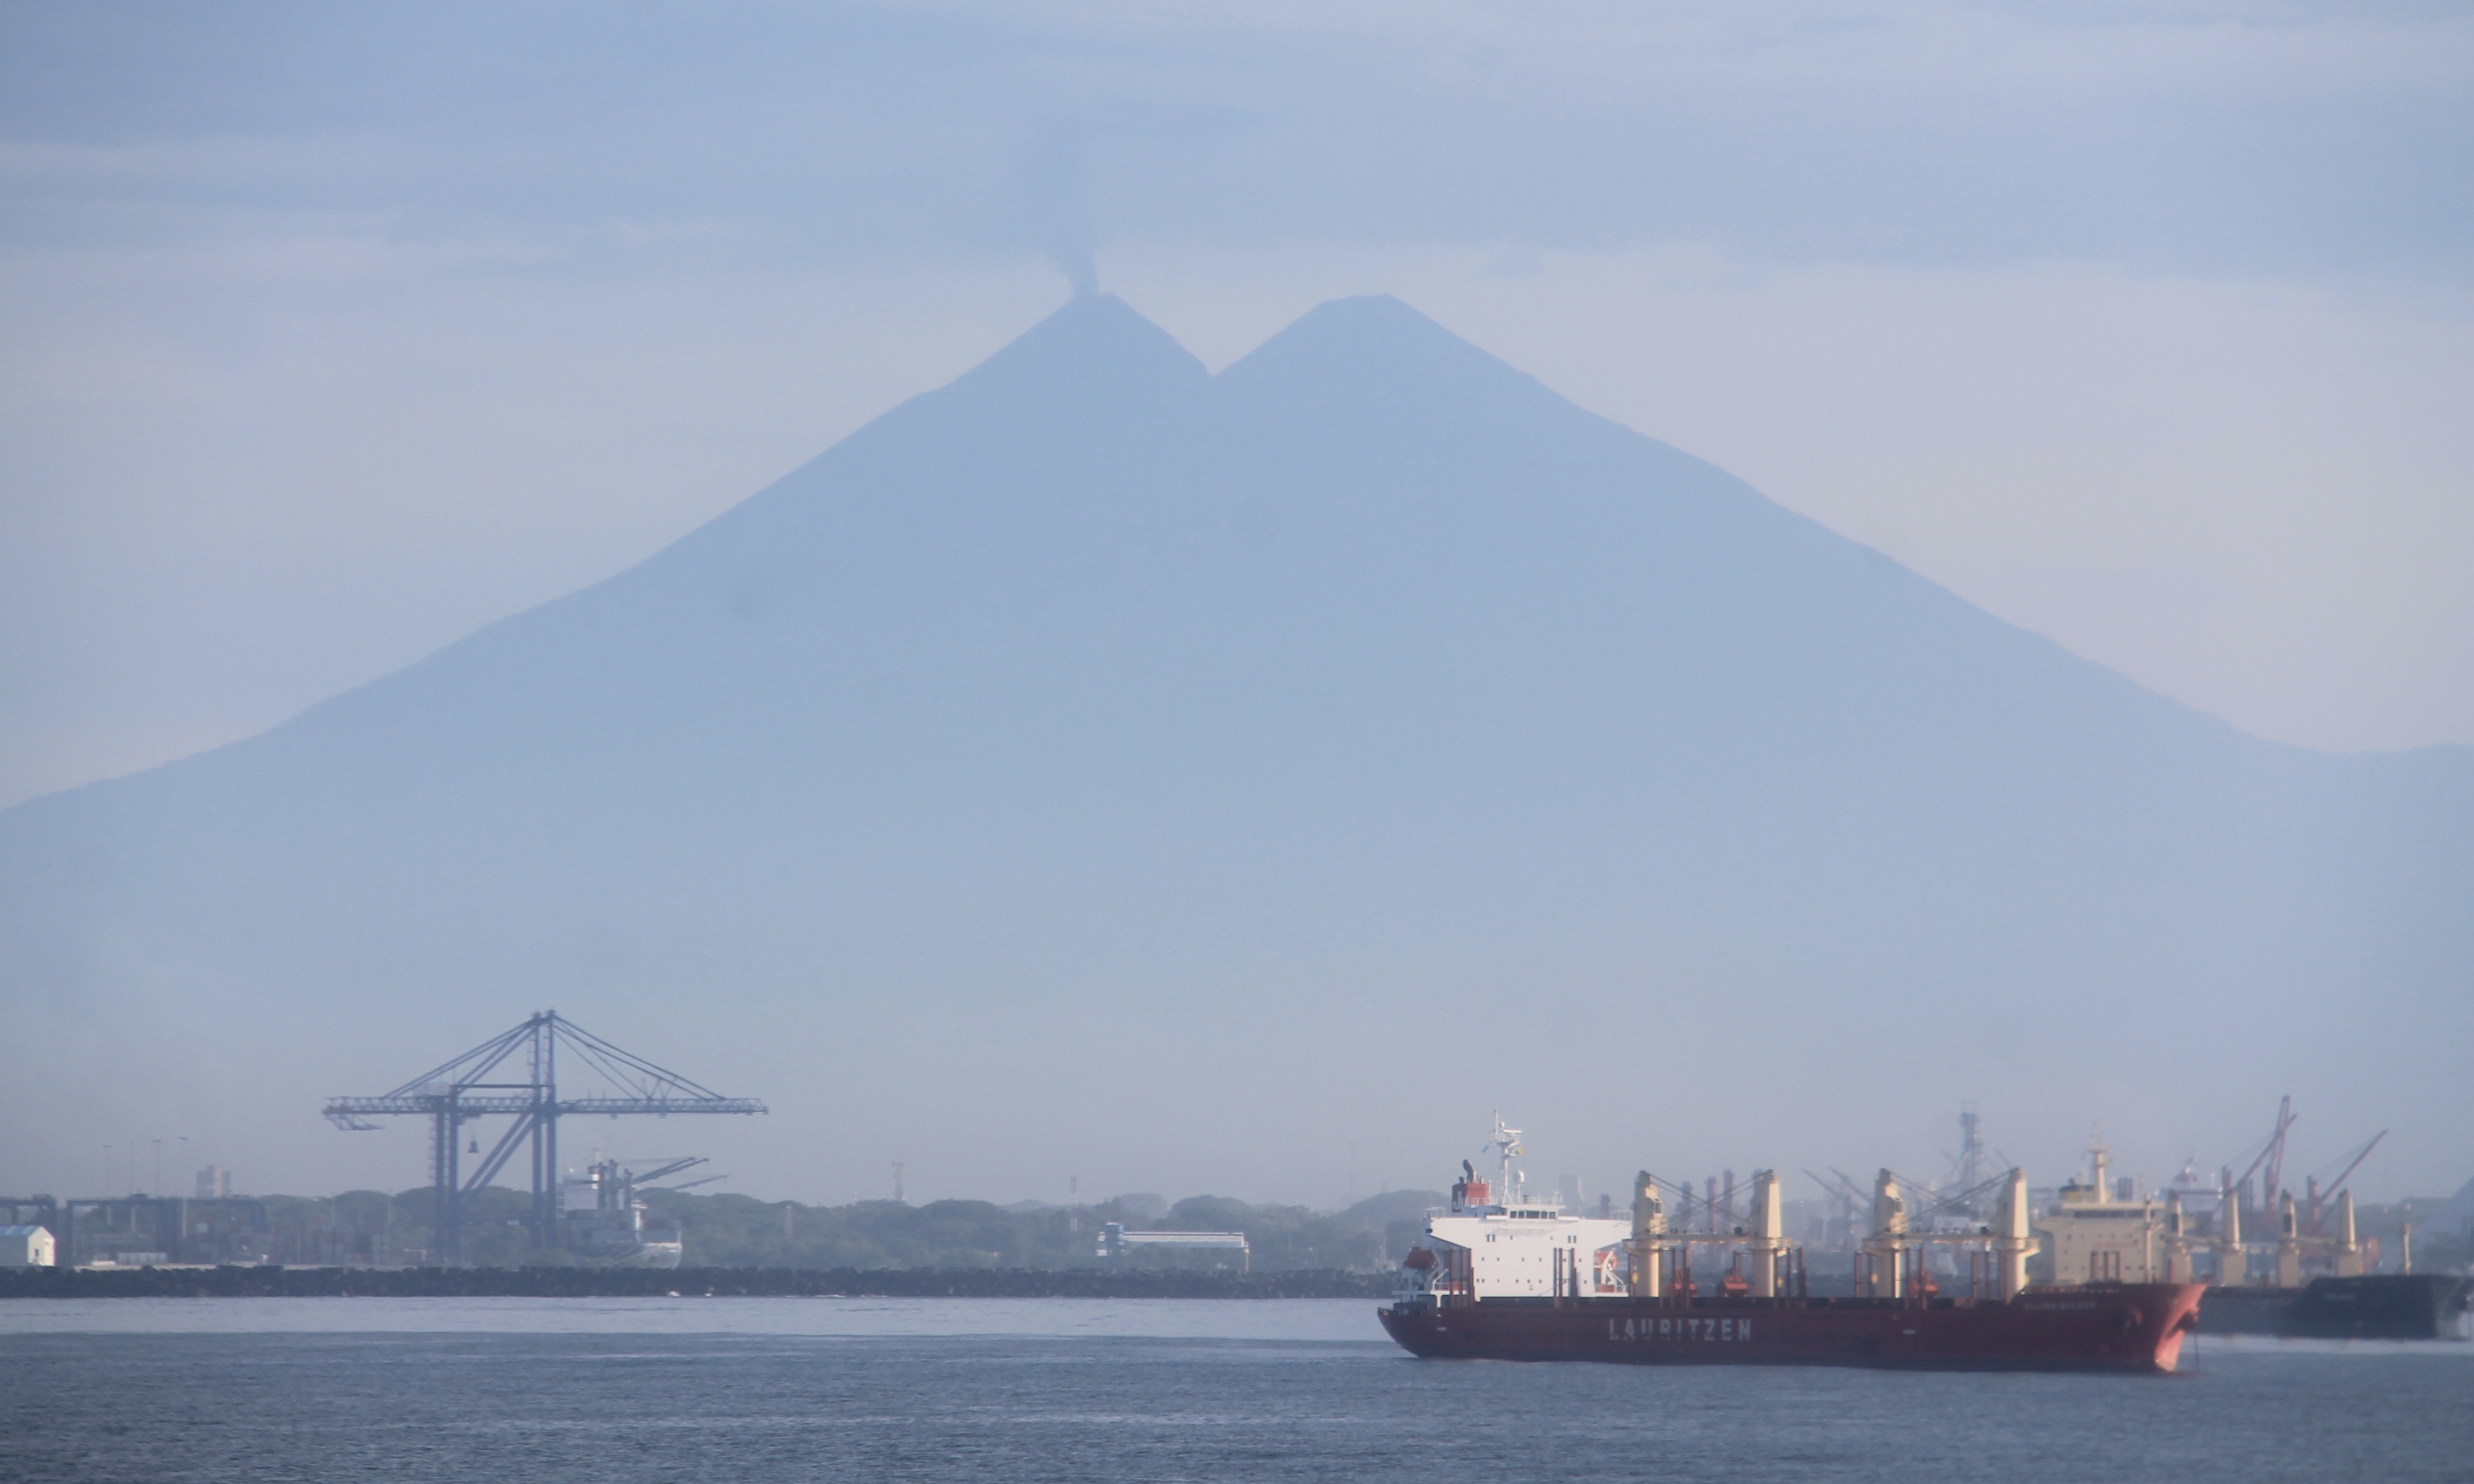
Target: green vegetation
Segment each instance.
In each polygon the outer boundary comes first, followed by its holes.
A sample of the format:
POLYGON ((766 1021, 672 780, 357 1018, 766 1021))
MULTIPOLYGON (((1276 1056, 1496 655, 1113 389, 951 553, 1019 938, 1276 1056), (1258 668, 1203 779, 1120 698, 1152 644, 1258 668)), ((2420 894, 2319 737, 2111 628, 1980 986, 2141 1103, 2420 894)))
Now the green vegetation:
MULTIPOLYGON (((1128 1230, 1239 1230, 1247 1233, 1255 1271, 1382 1268, 1395 1261, 1422 1228, 1423 1209, 1443 1203, 1439 1194, 1396 1191, 1329 1214, 1288 1205, 1253 1205, 1225 1198, 1199 1195, 1159 1212, 1152 1202, 1126 1197, 1088 1206, 1012 1209, 983 1202, 945 1201, 916 1206, 893 1202, 864 1202, 836 1207, 763 1202, 740 1195, 647 1194, 649 1209, 681 1225, 688 1264, 737 1267, 841 1268, 910 1267, 1063 1268, 1097 1266, 1100 1232, 1109 1222, 1122 1222, 1128 1230)), ((1240 1256, 1235 1252, 1136 1247, 1121 1262, 1134 1267, 1235 1267, 1240 1256)))
MULTIPOLYGON (((1154 1197, 1132 1195, 1087 1206, 1012 1208, 977 1201, 942 1201, 920 1205, 883 1201, 816 1207, 735 1195, 647 1191, 648 1226, 679 1225, 690 1266, 815 1269, 958 1268, 1069 1269, 1104 1266, 1096 1252, 1105 1224, 1121 1221, 1129 1230, 1238 1230, 1248 1234, 1252 1271, 1377 1270, 1394 1264, 1422 1231, 1423 1212, 1445 1199, 1435 1192, 1402 1191, 1379 1195, 1336 1213, 1201 1195, 1170 1205, 1154 1197)), ((265 1255, 278 1262, 310 1265, 418 1265, 429 1260, 431 1194, 421 1187, 392 1195, 367 1189, 323 1199, 266 1197, 265 1255)), ((568 1253, 532 1249, 527 1194, 493 1186, 467 1199, 466 1263, 475 1266, 558 1266, 575 1261, 568 1253)), ((1240 1254, 1226 1250, 1133 1247, 1116 1266, 1148 1269, 1236 1268, 1240 1254)))
MULTIPOLYGON (((259 1244, 265 1256, 279 1263, 309 1265, 419 1265, 430 1260, 432 1191, 420 1187, 392 1195, 376 1190, 353 1190, 331 1198, 263 1197, 268 1229, 259 1244)), ((531 1246, 529 1193, 493 1185, 466 1199, 465 1261, 475 1266, 559 1263, 569 1260, 565 1253, 536 1253, 531 1246)), ((235 1253, 201 1253, 206 1260, 229 1260, 235 1253)))

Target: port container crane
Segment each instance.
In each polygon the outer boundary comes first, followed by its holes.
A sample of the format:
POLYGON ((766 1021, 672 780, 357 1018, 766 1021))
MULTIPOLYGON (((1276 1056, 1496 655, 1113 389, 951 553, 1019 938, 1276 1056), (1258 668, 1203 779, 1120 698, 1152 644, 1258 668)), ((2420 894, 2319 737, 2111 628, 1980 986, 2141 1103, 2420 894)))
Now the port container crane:
POLYGON ((442 1267, 461 1263, 464 1201, 495 1179, 520 1147, 529 1143, 533 1235, 536 1246, 554 1246, 558 1238, 557 1120, 568 1115, 762 1114, 769 1111, 760 1100, 726 1097, 594 1036, 552 1010, 536 1012, 526 1021, 382 1095, 330 1098, 323 1114, 342 1131, 374 1131, 377 1116, 419 1116, 430 1119, 435 1259, 442 1267), (510 1116, 512 1123, 466 1176, 460 1173, 463 1124, 491 1116, 510 1116), (560 1047, 609 1084, 606 1095, 561 1098, 556 1084, 560 1047))

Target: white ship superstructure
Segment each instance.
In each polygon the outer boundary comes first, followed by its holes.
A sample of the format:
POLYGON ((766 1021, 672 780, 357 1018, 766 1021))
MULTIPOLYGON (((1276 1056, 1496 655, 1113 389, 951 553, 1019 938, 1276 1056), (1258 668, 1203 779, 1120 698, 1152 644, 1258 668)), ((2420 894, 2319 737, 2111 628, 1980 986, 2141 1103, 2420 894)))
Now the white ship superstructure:
POLYGON ((2109 1176, 2109 1152, 2099 1138, 2090 1145, 2090 1181, 2070 1180, 2060 1187, 2055 1204, 2034 1220, 2033 1228, 2042 1247, 2029 1271, 2040 1282, 2177 1282, 2189 1278, 2188 1262, 2177 1260, 2187 1244, 2180 1233, 2178 1203, 2171 1213, 2156 1198, 2118 1190, 2109 1176))
MULTIPOLYGON (((596 1156, 581 1175, 571 1175, 563 1181, 564 1234, 568 1248, 581 1259, 594 1265, 671 1269, 681 1266, 684 1253, 683 1234, 674 1221, 648 1220, 649 1212, 636 1193, 640 1178, 615 1161, 596 1156)), ((655 1178, 702 1160, 683 1158, 643 1179, 655 1178)))
POLYGON ((1620 1296, 1629 1292, 1622 1248, 1632 1234, 1631 1222, 1566 1215, 1557 1203, 1528 1199, 1523 1177, 1512 1161, 1520 1155, 1519 1131, 1506 1128, 1498 1112, 1488 1147, 1498 1166, 1493 1180, 1479 1179, 1469 1161, 1463 1161, 1463 1179, 1452 1186, 1450 1206, 1429 1214, 1423 1265, 1416 1253, 1402 1272, 1402 1299, 1446 1294, 1483 1299, 1620 1296))

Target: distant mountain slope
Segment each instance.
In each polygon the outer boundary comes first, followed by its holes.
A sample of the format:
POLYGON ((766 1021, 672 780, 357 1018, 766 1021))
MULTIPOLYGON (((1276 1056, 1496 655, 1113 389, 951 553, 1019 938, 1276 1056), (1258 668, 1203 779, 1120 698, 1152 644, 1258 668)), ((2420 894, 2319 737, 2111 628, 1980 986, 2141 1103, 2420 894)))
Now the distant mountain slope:
POLYGON ((1292 1200, 1281 1146, 1339 1134, 1400 1151, 1457 1150, 1496 1102, 1620 1175, 1643 1159, 1644 1116, 1699 1158, 1786 1163, 1985 1098, 2036 1120, 2143 1119, 2173 1140, 2248 1126, 2259 1101, 2302 1082, 2317 1107, 2381 1125, 2432 1115, 2473 1014, 2474 753, 2330 757, 2259 742, 2001 621, 1697 460, 1583 411, 1388 298, 1326 304, 1217 377, 1116 299, 1078 300, 951 387, 913 400, 633 571, 511 620, 239 745, 0 813, 0 963, 12 1018, 38 1029, 0 1051, 0 1116, 82 1149, 78 1101, 105 1094, 170 1128, 186 1101, 234 1106, 232 1135, 303 1159, 354 1157, 303 1119, 323 1093, 385 1087, 545 1003, 787 1113, 747 1133, 743 1168, 804 1169, 827 1129, 977 1177, 989 1196, 1031 1161, 1120 1159, 1110 1183, 1205 1183, 1292 1200))

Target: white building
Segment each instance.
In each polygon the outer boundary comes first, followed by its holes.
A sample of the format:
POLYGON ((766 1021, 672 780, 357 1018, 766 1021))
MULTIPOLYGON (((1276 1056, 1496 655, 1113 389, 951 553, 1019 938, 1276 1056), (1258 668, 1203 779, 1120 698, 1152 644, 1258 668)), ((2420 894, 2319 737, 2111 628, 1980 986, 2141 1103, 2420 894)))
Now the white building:
POLYGON ((0 1226, 0 1267, 54 1266, 56 1258, 55 1238, 48 1229, 40 1226, 0 1226))

